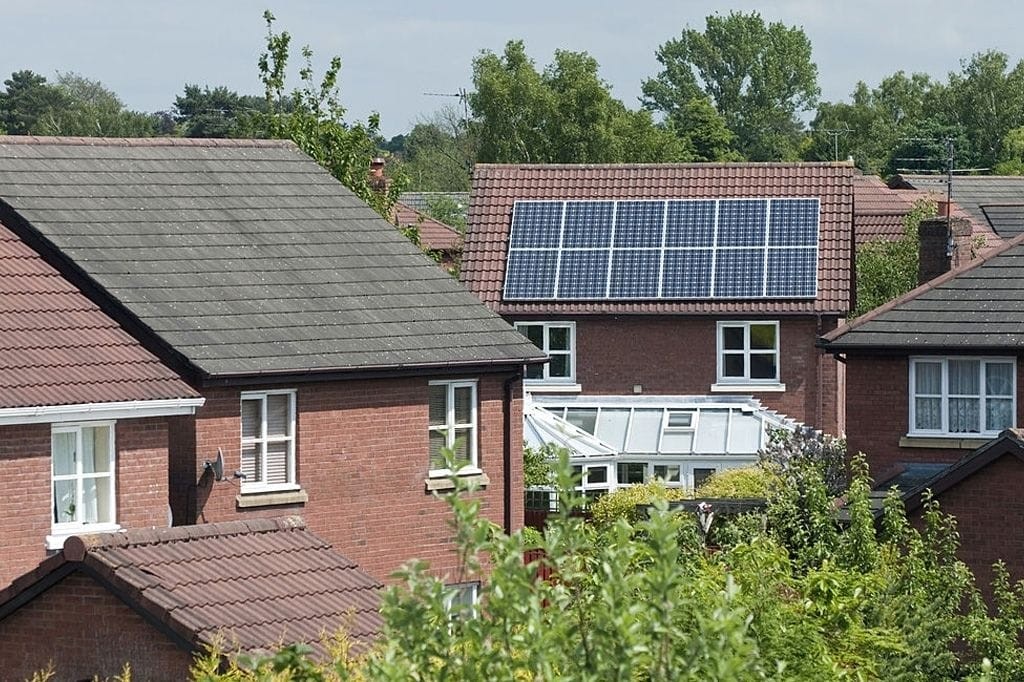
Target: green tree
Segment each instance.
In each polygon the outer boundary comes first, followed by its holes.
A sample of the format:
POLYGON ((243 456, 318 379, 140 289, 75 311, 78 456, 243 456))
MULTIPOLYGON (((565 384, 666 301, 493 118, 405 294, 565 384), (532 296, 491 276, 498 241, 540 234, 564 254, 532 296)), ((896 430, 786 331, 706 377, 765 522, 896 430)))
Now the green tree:
POLYGON ((176 122, 181 128, 181 132, 185 137, 208 138, 224 138, 239 137, 245 129, 247 118, 257 113, 266 113, 268 108, 267 98, 249 95, 241 95, 223 86, 216 87, 211 90, 208 86, 202 88, 194 84, 186 84, 182 95, 176 96, 173 114, 176 122))
POLYGON ((68 102, 66 94, 51 84, 47 83, 46 78, 29 70, 15 71, 10 77, 4 81, 5 90, 0 93, 0 124, 9 134, 20 135, 39 133, 42 122, 64 108, 68 102))
POLYGON ((1024 126, 1010 130, 1003 140, 999 163, 992 169, 996 175, 1024 175, 1024 126))
POLYGON ((474 92, 469 94, 469 103, 478 129, 479 149, 477 161, 512 163, 580 163, 669 161, 686 159, 684 147, 669 131, 655 125, 648 112, 630 110, 611 95, 609 85, 599 77, 597 61, 585 52, 556 51, 553 63, 539 73, 527 55, 522 41, 510 41, 501 56, 488 52, 481 53, 473 62, 474 92))
POLYGON ((454 107, 446 107, 416 124, 408 135, 404 137, 402 156, 405 173, 409 179, 409 190, 432 192, 468 191, 477 149, 476 128, 454 107))
POLYGON ((663 68, 657 76, 644 82, 642 88, 647 106, 664 114, 677 127, 687 116, 686 107, 695 100, 705 99, 711 103, 735 138, 734 149, 744 157, 753 160, 791 160, 799 157, 804 128, 797 114, 814 106, 818 97, 817 68, 811 59, 811 44, 802 29, 775 22, 766 24, 759 13, 732 12, 726 16, 712 15, 707 17, 705 31, 686 28, 679 37, 660 46, 656 55, 663 68))
POLYGON ((301 86, 287 94, 285 84, 291 37, 287 32, 273 33, 274 15, 267 10, 264 14, 267 26, 266 50, 259 59, 260 76, 265 88, 265 110, 254 112, 246 118, 240 133, 245 136, 291 140, 346 186, 383 216, 388 217, 403 184, 395 180, 376 186, 369 177, 369 162, 378 155, 379 116, 373 113, 366 122, 349 123, 344 120, 346 109, 340 104, 338 81, 341 65, 340 57, 334 57, 320 81, 315 79, 311 62, 313 53, 308 46, 302 49, 304 64, 300 71, 301 86))
POLYGON ((62 106, 49 112, 37 122, 37 131, 43 134, 52 135, 111 137, 150 137, 157 133, 158 117, 151 114, 127 109, 117 95, 98 81, 73 73, 59 73, 55 86, 65 97, 62 106))

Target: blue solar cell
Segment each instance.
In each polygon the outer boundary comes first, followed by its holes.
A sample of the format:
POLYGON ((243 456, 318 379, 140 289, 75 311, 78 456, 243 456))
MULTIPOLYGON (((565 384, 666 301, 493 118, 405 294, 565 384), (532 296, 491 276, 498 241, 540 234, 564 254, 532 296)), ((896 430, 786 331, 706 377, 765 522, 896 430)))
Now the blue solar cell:
POLYGON ((538 201, 517 201, 514 206, 510 240, 510 248, 557 248, 560 244, 562 216, 564 202, 538 201))
POLYGON ((612 252, 611 276, 609 291, 609 298, 658 298, 661 249, 651 249, 649 250, 616 250, 612 252))
POLYGON ((766 295, 770 297, 783 297, 812 298, 816 296, 817 274, 817 249, 797 248, 771 248, 768 252, 766 295))
POLYGON ((557 298, 590 299, 599 299, 606 298, 607 280, 610 252, 606 249, 599 250, 562 250, 560 258, 557 291, 557 298))
POLYGON ((712 249, 699 249, 697 250, 665 250, 661 298, 708 298, 711 293, 712 249))
POLYGON ((720 200, 718 212, 717 246, 732 246, 745 247, 764 246, 766 238, 767 201, 760 199, 745 199, 741 200, 720 200))
POLYGON ((614 201, 595 201, 593 202, 566 202, 565 215, 562 244, 562 248, 607 248, 611 243, 612 220, 614 201))
POLYGON ((665 201, 619 201, 616 208, 614 246, 618 247, 639 248, 659 248, 662 244, 664 220, 665 201))
POLYGON ((711 200, 692 201, 688 200, 668 201, 665 247, 713 247, 715 210, 715 201, 711 200))
POLYGON ((750 298, 763 297, 764 273, 764 256, 765 252, 763 248, 743 248, 741 249, 719 249, 716 253, 713 296, 717 298, 750 298))
POLYGON ((557 259, 557 251, 520 251, 514 250, 509 253, 507 264, 506 281, 504 291, 504 299, 540 299, 553 297, 557 259))
POLYGON ((817 199, 772 199, 770 205, 770 213, 768 233, 768 245, 773 246, 817 246, 819 234, 819 203, 817 199))

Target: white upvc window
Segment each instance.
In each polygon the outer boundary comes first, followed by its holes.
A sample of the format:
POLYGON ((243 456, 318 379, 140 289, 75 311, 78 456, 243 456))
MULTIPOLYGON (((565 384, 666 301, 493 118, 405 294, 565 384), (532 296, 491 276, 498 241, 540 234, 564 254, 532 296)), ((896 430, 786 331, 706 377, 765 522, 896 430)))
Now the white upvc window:
POLYGON ((477 580, 472 582, 458 583, 447 585, 444 600, 445 609, 449 615, 450 621, 463 621, 477 617, 480 594, 480 584, 477 580))
POLYGON ((515 328, 540 349, 548 355, 549 361, 543 365, 527 365, 525 378, 527 382, 539 382, 573 384, 575 380, 575 351, 576 343, 574 322, 515 322, 515 328))
POLYGON ((296 391, 291 389, 241 393, 241 470, 244 475, 241 486, 242 492, 255 492, 296 489, 297 484, 295 457, 296 409, 296 391))
POLYGON ((719 384, 777 384, 780 380, 779 355, 779 323, 775 321, 750 321, 736 322, 718 322, 717 329, 717 378, 719 384))
POLYGON ((446 463, 441 449, 447 448, 453 452, 457 466, 457 473, 479 473, 477 433, 478 416, 477 403, 477 383, 474 379, 453 381, 430 381, 429 386, 429 476, 446 476, 452 473, 446 463))
POLYGON ((115 445, 114 422, 95 422, 78 424, 62 424, 51 428, 51 483, 52 535, 47 540, 47 546, 52 549, 60 547, 64 537, 79 532, 99 532, 119 529, 116 523, 115 464, 115 445))
POLYGON ((912 357, 910 361, 909 389, 910 435, 960 436, 973 434, 991 436, 1015 425, 1016 407, 1016 368, 1014 358, 952 357, 912 357))

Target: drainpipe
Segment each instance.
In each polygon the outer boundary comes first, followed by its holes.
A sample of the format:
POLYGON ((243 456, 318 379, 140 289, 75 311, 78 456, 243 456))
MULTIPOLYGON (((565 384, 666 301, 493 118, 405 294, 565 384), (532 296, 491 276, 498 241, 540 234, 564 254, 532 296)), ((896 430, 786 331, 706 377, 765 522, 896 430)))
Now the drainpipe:
MULTIPOLYGON (((817 376, 816 387, 816 411, 815 428, 824 431, 823 420, 823 364, 824 352, 819 350, 817 354, 816 363, 816 372, 817 376)), ((816 314, 816 338, 821 338, 824 334, 822 314, 816 314)), ((838 408, 838 372, 836 378, 836 392, 837 410, 838 408)))
POLYGON ((505 534, 511 534, 512 530, 512 447, 511 429, 512 425, 512 414, 511 410, 513 397, 513 386, 518 383, 521 377, 521 372, 517 372, 508 377, 503 383, 503 466, 504 530, 505 534))

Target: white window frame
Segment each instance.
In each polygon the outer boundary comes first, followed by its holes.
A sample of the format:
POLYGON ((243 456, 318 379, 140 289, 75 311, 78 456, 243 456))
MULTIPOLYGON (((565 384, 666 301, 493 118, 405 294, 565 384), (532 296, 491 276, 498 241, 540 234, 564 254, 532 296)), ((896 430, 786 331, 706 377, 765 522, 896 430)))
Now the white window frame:
POLYGON ((457 621, 465 617, 472 619, 477 617, 480 598, 481 585, 479 581, 472 581, 468 582, 447 584, 444 599, 444 606, 451 622, 457 621))
POLYGON ((111 532, 120 530, 117 520, 117 469, 115 421, 97 421, 68 424, 64 423, 51 426, 51 451, 50 500, 51 534, 46 537, 46 549, 56 550, 63 547, 64 540, 70 536, 81 533, 111 532), (59 480, 72 480, 76 482, 76 499, 81 500, 84 496, 83 483, 88 478, 110 478, 109 498, 110 519, 91 523, 80 521, 58 523, 54 515, 56 504, 55 482, 59 480), (83 452, 83 431, 87 429, 108 427, 109 472, 96 474, 85 474, 82 470, 82 458, 77 456, 75 461, 76 469, 74 474, 57 475, 54 471, 53 448, 53 437, 60 433, 74 433, 76 437, 76 453, 83 452))
MULTIPOLYGON (((428 406, 428 438, 430 432, 444 433, 446 438, 446 447, 453 448, 460 432, 469 431, 467 450, 469 462, 461 467, 454 473, 458 475, 469 475, 483 473, 479 467, 478 446, 479 423, 478 384, 477 379, 461 379, 457 380, 437 380, 428 382, 430 387, 441 386, 446 387, 446 419, 444 425, 430 425, 429 420, 429 402, 428 406), (471 420, 467 423, 456 423, 455 418, 455 392, 456 388, 471 388, 471 420)), ((448 468, 429 469, 428 476, 432 478, 452 476, 453 472, 448 468)), ((429 441, 428 439, 428 468, 430 466, 429 441)))
POLYGON ((716 327, 716 374, 717 382, 711 388, 712 392, 719 391, 741 390, 749 387, 755 387, 750 390, 785 390, 785 385, 781 383, 781 324, 776 320, 747 320, 745 321, 718 321, 716 327), (773 378, 750 378, 751 354, 767 354, 774 352, 776 373, 773 378), (751 349, 750 328, 754 326, 773 326, 775 330, 775 346, 773 351, 762 349, 751 349), (729 328, 742 328, 744 336, 743 350, 724 349, 724 331, 729 328), (724 359, 726 355, 742 355, 744 360, 744 373, 742 377, 728 376, 724 374, 725 367, 724 359))
POLYGON ((266 471, 267 443, 287 442, 287 483, 270 484, 260 481, 249 481, 243 477, 240 487, 242 493, 257 493, 294 490, 299 489, 295 460, 297 431, 297 391, 293 389, 276 389, 270 390, 241 392, 239 404, 239 442, 241 446, 239 457, 248 443, 242 435, 241 408, 242 403, 247 400, 261 400, 260 436, 251 440, 251 444, 258 446, 257 457, 263 461, 259 471, 266 471), (273 395, 285 395, 289 397, 289 423, 287 436, 270 438, 267 434, 267 398, 273 395))
MULTIPOLYGON (((1015 428, 1017 419, 1017 400, 1016 396, 1017 380, 1016 357, 988 356, 954 356, 911 356, 909 360, 908 383, 908 401, 909 413, 908 436, 941 437, 957 438, 988 437, 999 435, 1000 430, 985 430, 986 401, 985 368, 987 363, 1000 364, 1010 364, 1012 368, 1011 412, 1014 421, 1008 428, 1015 428), (948 364, 950 360, 979 361, 979 426, 982 430, 975 432, 950 432, 949 427, 949 401, 951 397, 955 398, 974 397, 972 396, 950 395, 948 388, 948 364), (941 363, 941 394, 927 394, 923 397, 940 398, 941 420, 941 429, 916 429, 916 368, 918 363, 941 363)), ((998 398, 1005 399, 1005 395, 998 398)))
POLYGON ((539 378, 524 378, 524 384, 535 385, 547 384, 552 385, 563 385, 569 387, 576 387, 576 324, 572 321, 519 321, 514 323, 515 328, 526 337, 525 327, 538 326, 542 328, 543 334, 543 345, 539 348, 550 358, 552 354, 568 356, 569 377, 552 377, 550 373, 550 361, 542 366, 543 375, 539 378), (563 328, 568 330, 569 350, 550 350, 550 329, 563 328))

